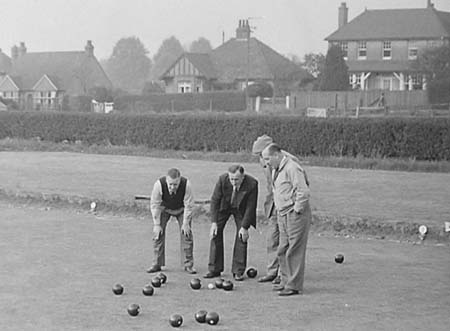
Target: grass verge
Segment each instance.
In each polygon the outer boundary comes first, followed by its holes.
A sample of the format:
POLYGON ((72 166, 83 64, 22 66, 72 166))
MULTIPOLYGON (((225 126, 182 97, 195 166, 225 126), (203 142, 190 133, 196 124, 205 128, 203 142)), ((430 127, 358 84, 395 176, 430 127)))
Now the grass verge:
MULTIPOLYGON (((7 138, 0 140, 0 151, 40 151, 71 152, 94 154, 144 156, 160 158, 168 158, 198 160, 204 160, 222 162, 257 162, 257 158, 248 152, 244 151, 237 153, 231 153, 195 151, 167 150, 161 150, 151 149, 144 146, 133 146, 95 145, 86 145, 80 142, 73 143, 67 142, 56 143, 34 139, 28 140, 7 138)), ((358 157, 354 158, 346 157, 336 157, 300 156, 301 161, 310 166, 380 170, 422 172, 431 172, 450 173, 450 161, 422 161, 411 159, 371 158, 358 157)))

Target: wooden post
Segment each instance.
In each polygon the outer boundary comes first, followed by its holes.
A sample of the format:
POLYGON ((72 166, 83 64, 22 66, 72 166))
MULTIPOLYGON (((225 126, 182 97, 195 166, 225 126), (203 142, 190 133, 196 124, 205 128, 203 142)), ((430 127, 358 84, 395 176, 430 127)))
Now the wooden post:
POLYGON ((172 98, 171 103, 171 111, 174 112, 174 101, 172 98))
POLYGON ((336 92, 335 97, 335 113, 337 116, 338 110, 338 95, 336 92))
POLYGON ((209 108, 209 109, 211 113, 213 109, 212 108, 212 99, 210 99, 209 108))
POLYGON ((360 108, 359 104, 356 108, 356 112, 355 117, 358 118, 359 116, 359 112, 360 108))

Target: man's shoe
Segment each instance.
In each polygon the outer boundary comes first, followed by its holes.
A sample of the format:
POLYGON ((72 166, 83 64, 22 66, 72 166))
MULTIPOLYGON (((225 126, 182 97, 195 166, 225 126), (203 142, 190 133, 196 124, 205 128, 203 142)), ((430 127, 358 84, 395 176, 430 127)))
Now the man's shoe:
POLYGON ((276 280, 276 275, 267 275, 260 277, 258 280, 258 282, 272 282, 275 278, 276 280))
POLYGON ((278 295, 281 296, 285 296, 298 295, 299 293, 299 291, 298 290, 288 289, 284 289, 280 291, 278 295))
POLYGON ((280 276, 276 276, 272 281, 272 284, 280 284, 281 282, 281 278, 280 276))
POLYGON ((147 269, 147 273, 153 273, 161 271, 161 267, 158 265, 153 265, 151 268, 147 269))
POLYGON ((284 290, 284 286, 282 285, 274 285, 272 288, 273 291, 280 291, 284 290))
POLYGON ((191 266, 187 266, 183 269, 189 274, 195 274, 198 272, 191 266))
POLYGON ((203 276, 203 278, 213 278, 218 277, 222 274, 219 272, 213 272, 209 271, 208 273, 203 276))
POLYGON ((233 274, 234 279, 237 281, 243 281, 244 279, 244 275, 240 273, 236 273, 238 274, 233 274))

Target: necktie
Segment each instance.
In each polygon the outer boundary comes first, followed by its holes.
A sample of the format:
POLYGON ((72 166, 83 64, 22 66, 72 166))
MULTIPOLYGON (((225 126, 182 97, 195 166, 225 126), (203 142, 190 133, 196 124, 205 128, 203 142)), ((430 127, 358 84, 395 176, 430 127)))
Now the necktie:
POLYGON ((233 187, 233 189, 231 199, 231 207, 233 208, 237 208, 237 187, 233 187))

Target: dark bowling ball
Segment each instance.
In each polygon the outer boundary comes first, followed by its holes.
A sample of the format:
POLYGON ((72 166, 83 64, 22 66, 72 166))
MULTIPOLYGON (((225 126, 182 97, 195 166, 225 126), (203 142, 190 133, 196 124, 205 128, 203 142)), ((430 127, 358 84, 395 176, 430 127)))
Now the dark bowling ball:
POLYGON ((160 278, 156 276, 157 277, 154 277, 151 281, 152 286, 157 288, 161 287, 161 280, 160 278))
POLYGON ((198 311, 195 315, 195 320, 199 323, 205 323, 206 321, 206 319, 207 311, 203 310, 198 311))
POLYGON ((133 316, 137 316, 139 314, 140 310, 140 306, 137 304, 133 304, 135 303, 131 304, 130 304, 127 309, 129 315, 133 316))
POLYGON ((122 285, 120 284, 115 284, 112 289, 113 293, 117 295, 121 295, 123 293, 124 289, 122 285))
POLYGON ((247 273, 246 271, 248 277, 251 278, 255 278, 257 275, 257 270, 255 268, 251 267, 247 269, 247 273))
POLYGON ((195 278, 190 281, 190 285, 192 289, 197 290, 201 288, 201 283, 200 279, 196 278, 195 278))
POLYGON ((215 284, 216 288, 221 289, 223 285, 224 280, 221 278, 219 280, 218 278, 215 282, 215 284))
POLYGON ((142 290, 142 293, 146 296, 152 296, 154 293, 154 287, 153 289, 152 285, 148 284, 147 285, 146 284, 142 290))
POLYGON ((222 286, 222 288, 226 291, 230 291, 232 290, 234 286, 231 280, 224 280, 222 286))
POLYGON ((177 314, 172 314, 169 319, 169 322, 172 327, 180 327, 182 325, 183 321, 183 319, 181 315, 177 314))
POLYGON ((340 264, 343 263, 344 259, 344 255, 342 254, 337 254, 335 257, 335 262, 340 264))
POLYGON ((164 284, 167 282, 167 276, 163 273, 162 272, 158 274, 157 277, 161 279, 161 283, 164 284))
POLYGON ((219 315, 215 312, 208 312, 205 318, 207 323, 210 325, 216 325, 219 321, 219 315))

